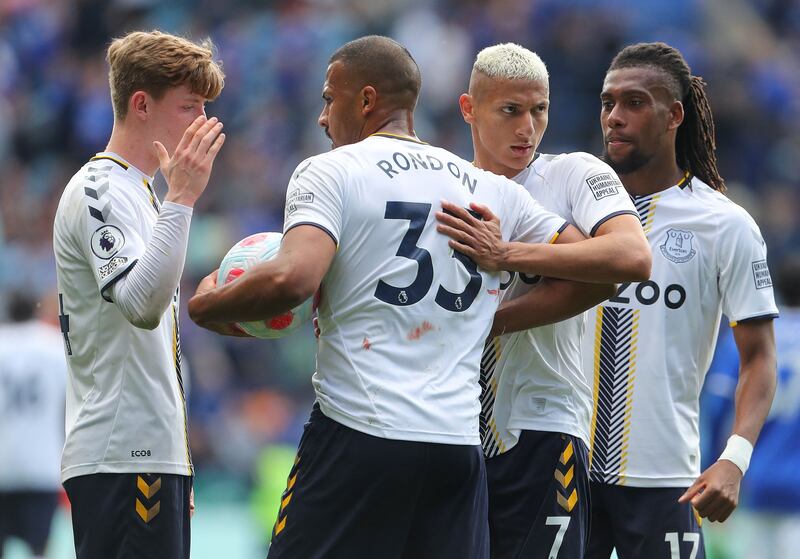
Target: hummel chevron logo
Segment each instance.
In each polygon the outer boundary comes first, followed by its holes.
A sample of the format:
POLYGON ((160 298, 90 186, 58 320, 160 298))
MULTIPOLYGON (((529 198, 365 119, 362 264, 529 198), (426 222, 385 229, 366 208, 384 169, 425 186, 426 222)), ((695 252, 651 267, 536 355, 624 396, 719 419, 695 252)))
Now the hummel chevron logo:
MULTIPOLYGON (((137 487, 145 499, 151 499, 160 491, 162 484, 162 477, 157 477, 152 483, 148 483, 142 475, 137 475, 137 487)), ((148 507, 137 497, 135 505, 136 512, 145 523, 148 523, 160 513, 160 501, 155 502, 152 506, 148 507)))
POLYGON ((571 512, 577 502, 578 497, 577 490, 573 489, 569 497, 567 498, 557 491, 556 494, 558 504, 568 512, 571 512))
POLYGON ((148 523, 159 514, 160 510, 160 501, 156 502, 150 509, 146 508, 141 501, 137 497, 136 502, 136 512, 142 519, 146 523, 148 523))
POLYGON ((273 537, 277 537, 282 532, 286 525, 288 514, 284 511, 292 499, 292 491, 299 474, 299 465, 300 459, 298 455, 295 460, 287 482, 287 487, 282 496, 278 517, 274 526, 273 533, 273 537))
POLYGON ((101 209, 96 208, 92 206, 88 206, 89 212, 92 217, 104 223, 105 223, 111 211, 112 205, 110 200, 105 203, 101 209))
POLYGON ((310 160, 302 169, 298 169, 293 178, 296 179, 304 172, 308 169, 311 164, 310 160))
POLYGON ((99 172, 106 172, 112 169, 113 165, 109 164, 107 165, 97 166, 93 165, 87 168, 87 172, 88 171, 92 173, 99 172))
MULTIPOLYGON (((109 188, 109 184, 107 180, 102 183, 95 189, 84 187, 84 191, 86 195, 97 200, 101 197, 105 195, 109 188)), ((93 177, 89 177, 91 181, 93 177)))
POLYGON ((149 499, 152 497, 160 490, 162 482, 161 481, 161 477, 159 477, 150 485, 145 481, 143 477, 137 475, 137 486, 139 490, 145 497, 149 499))
POLYGON ((572 480, 574 476, 574 464, 570 466, 570 467, 566 474, 562 474, 557 468, 555 471, 555 478, 561 485, 565 490, 572 480))
POLYGON ((560 460, 561 464, 565 465, 573 455, 573 448, 571 440, 565 449, 560 456, 560 460))

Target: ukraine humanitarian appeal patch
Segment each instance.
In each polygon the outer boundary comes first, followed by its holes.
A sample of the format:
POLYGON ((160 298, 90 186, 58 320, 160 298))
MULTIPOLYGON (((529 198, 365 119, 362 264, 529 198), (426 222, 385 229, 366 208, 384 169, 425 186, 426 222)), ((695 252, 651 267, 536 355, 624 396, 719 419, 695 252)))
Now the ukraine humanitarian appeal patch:
POLYGON ((302 191, 298 188, 289 193, 286 206, 286 216, 290 215, 298 209, 298 205, 306 205, 314 203, 314 193, 302 191))
POLYGON ((91 239, 91 247, 94 254, 99 258, 105 260, 109 260, 123 248, 125 243, 124 235, 120 229, 112 225, 104 225, 96 230, 91 239))
POLYGON ((594 197, 598 201, 606 197, 615 195, 619 193, 619 188, 622 187, 621 183, 615 175, 611 173, 601 173, 585 179, 594 197))
POLYGON ((761 289, 773 286, 766 259, 758 261, 752 262, 752 267, 754 282, 756 289, 761 289))

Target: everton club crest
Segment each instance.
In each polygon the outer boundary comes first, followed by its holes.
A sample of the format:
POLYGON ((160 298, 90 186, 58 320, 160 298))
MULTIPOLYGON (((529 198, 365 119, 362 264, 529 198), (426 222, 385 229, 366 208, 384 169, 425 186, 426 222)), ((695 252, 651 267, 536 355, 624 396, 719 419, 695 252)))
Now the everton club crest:
POLYGON ((696 253, 692 245, 694 235, 692 232, 678 229, 669 229, 663 244, 660 247, 661 253, 669 260, 676 263, 684 263, 690 260, 696 253))

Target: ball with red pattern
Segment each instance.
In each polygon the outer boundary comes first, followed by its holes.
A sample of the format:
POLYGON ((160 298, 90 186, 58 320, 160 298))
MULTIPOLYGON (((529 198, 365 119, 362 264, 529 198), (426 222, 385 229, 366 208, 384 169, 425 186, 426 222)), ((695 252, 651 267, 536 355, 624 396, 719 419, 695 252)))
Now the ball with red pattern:
MULTIPOLYGON (((278 253, 282 237, 282 233, 270 232, 249 235, 237 243, 230 249, 221 262, 217 277, 217 283, 221 285, 237 280, 256 264, 270 260, 278 253)), ((283 314, 258 321, 236 323, 240 329, 254 337, 268 339, 282 337, 298 329, 311 319, 314 297, 310 297, 307 301, 283 314)))

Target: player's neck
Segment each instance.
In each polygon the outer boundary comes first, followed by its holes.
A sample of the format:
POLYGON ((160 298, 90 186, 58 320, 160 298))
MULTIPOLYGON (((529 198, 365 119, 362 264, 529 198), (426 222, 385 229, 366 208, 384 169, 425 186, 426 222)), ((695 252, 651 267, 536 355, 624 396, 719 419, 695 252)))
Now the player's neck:
MULTIPOLYGON (((499 163, 489 156, 483 155, 476 149, 474 152, 474 158, 473 165, 480 169, 505 177, 512 180, 525 169, 512 168, 499 163)), ((533 157, 527 164, 529 165, 533 161, 533 157)))
POLYGON ((158 169, 159 163, 150 137, 146 138, 132 130, 115 122, 106 150, 117 154, 129 163, 149 176, 153 176, 158 169))
POLYGON ((684 176, 684 172, 676 165, 674 155, 670 158, 659 161, 655 159, 633 172, 618 175, 628 193, 637 196, 644 196, 663 191, 679 183, 684 176))
POLYGON ((395 110, 383 115, 371 126, 365 128, 368 132, 365 137, 373 134, 380 133, 390 134, 408 137, 418 139, 414 131, 413 120, 413 113, 406 110, 395 110))

